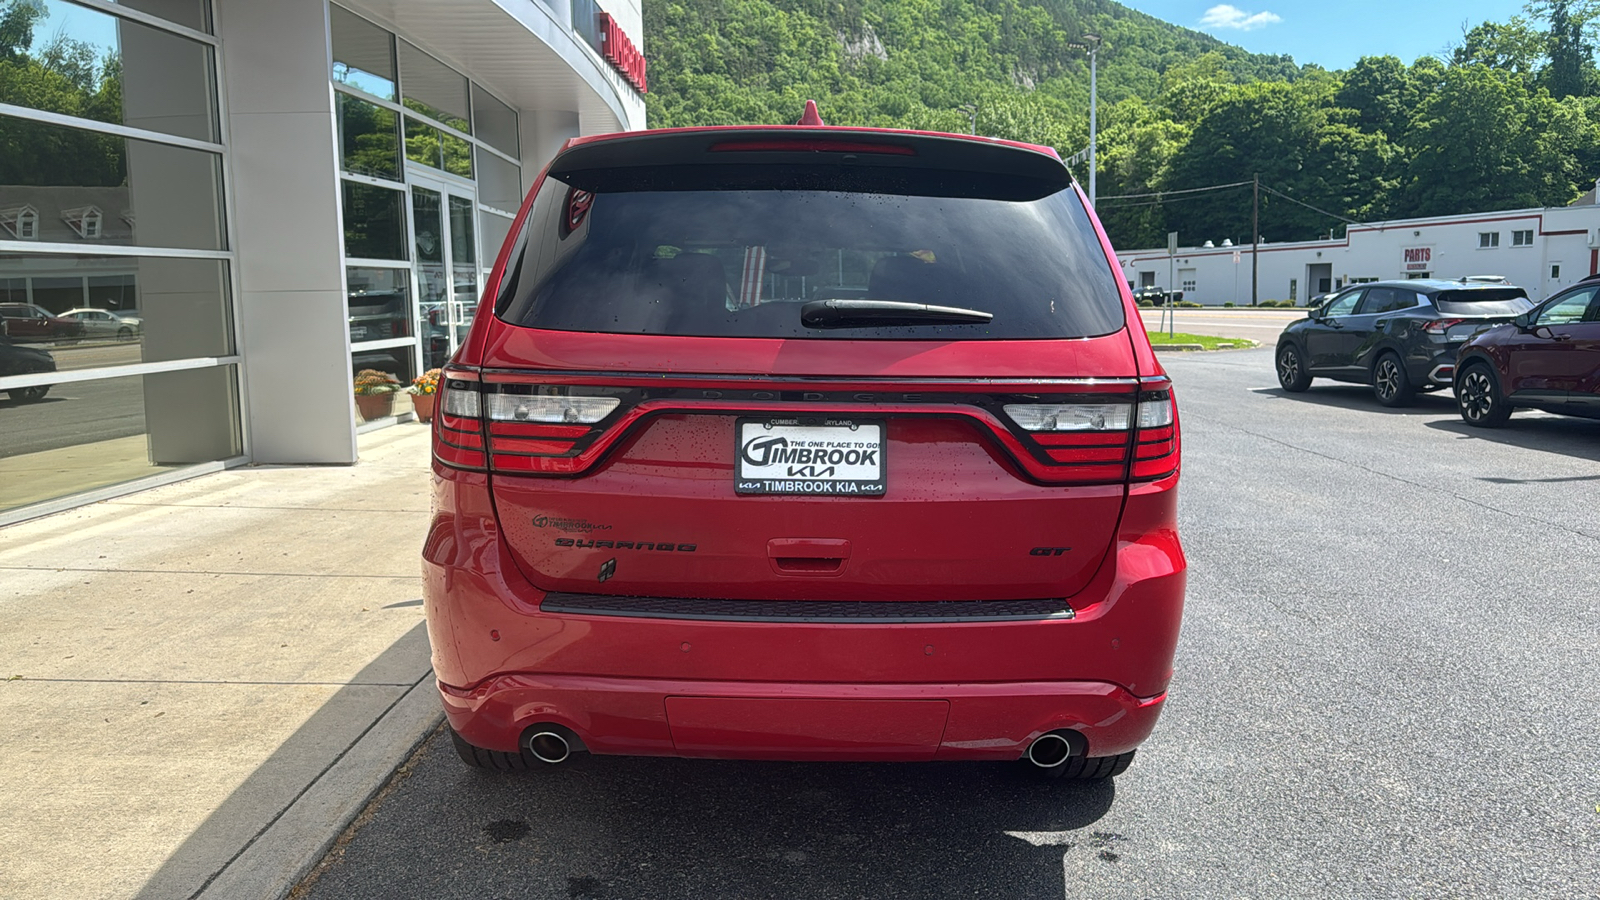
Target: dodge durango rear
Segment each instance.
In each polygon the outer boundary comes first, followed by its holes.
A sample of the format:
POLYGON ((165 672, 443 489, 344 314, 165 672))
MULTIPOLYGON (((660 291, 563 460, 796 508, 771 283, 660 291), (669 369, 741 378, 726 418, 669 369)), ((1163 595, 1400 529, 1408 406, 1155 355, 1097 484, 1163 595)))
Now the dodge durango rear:
POLYGON ((1046 148, 961 136, 807 125, 672 130, 575 139, 558 154, 530 193, 489 281, 469 338, 447 368, 433 434, 434 510, 423 553, 427 611, 439 688, 461 758, 473 765, 514 770, 563 761, 574 753, 799 760, 1021 760, 1045 775, 1100 779, 1121 773, 1154 726, 1168 688, 1184 593, 1185 563, 1175 527, 1180 428, 1171 384, 1155 360, 1103 232, 1060 159, 1046 148))

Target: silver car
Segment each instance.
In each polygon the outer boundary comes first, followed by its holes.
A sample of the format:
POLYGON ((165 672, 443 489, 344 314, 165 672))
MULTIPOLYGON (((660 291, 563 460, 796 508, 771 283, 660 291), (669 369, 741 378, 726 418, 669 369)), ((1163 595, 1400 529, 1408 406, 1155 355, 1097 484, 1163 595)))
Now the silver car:
POLYGON ((89 308, 79 308, 59 314, 64 318, 74 319, 84 325, 84 336, 102 336, 115 337, 122 340, 132 340, 142 332, 142 318, 115 313, 106 310, 89 308))

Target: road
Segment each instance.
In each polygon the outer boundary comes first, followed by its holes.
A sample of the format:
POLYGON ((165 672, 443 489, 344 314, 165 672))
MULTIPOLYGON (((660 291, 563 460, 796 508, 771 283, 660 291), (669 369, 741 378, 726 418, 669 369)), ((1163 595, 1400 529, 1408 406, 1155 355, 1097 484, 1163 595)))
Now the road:
POLYGON ((1021 767, 989 764, 788 764, 594 757, 520 776, 467 770, 437 734, 417 754, 297 897, 310 898, 722 898, 1563 897, 1600 896, 1600 604, 1595 561, 1600 555, 1600 423, 1520 414, 1501 432, 1465 428, 1444 395, 1424 395, 1412 409, 1383 410, 1365 388, 1322 384, 1299 396, 1276 387, 1270 349, 1166 357, 1181 405, 1185 458, 1180 517, 1191 570, 1184 631, 1165 715, 1131 769, 1112 784, 1036 784, 1021 767))
POLYGON ((0 392, 0 458, 145 433, 143 378, 127 377, 54 385, 44 400, 33 403, 19 403, 0 392))
MULTIPOLYGON (((1220 308, 1179 309, 1173 311, 1176 332, 1236 338, 1247 338, 1267 346, 1275 345, 1277 337, 1290 322, 1305 317, 1305 309, 1286 309, 1266 308, 1229 310, 1220 308)), ((1141 308, 1140 312, 1147 330, 1154 331, 1163 327, 1161 320, 1162 309, 1141 308)))

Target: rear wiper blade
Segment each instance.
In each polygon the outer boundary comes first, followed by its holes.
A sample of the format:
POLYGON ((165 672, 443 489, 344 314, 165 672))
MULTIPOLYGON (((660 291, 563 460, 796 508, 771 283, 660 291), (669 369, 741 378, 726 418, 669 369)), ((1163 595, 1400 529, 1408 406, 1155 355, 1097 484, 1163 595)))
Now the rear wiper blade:
POLYGON ((967 308, 939 306, 908 302, 870 299, 836 299, 810 301, 801 307, 801 322, 804 327, 817 329, 867 327, 891 325, 957 324, 986 324, 994 318, 992 313, 967 308))

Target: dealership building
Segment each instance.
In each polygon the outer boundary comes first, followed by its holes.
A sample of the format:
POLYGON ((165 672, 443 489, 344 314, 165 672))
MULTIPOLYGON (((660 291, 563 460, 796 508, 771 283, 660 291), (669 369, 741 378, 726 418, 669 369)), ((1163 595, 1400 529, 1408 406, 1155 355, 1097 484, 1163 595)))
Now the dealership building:
POLYGON ((1166 248, 1119 252, 1124 279, 1134 288, 1152 286, 1183 291, 1183 299, 1207 305, 1250 305, 1253 259, 1257 267, 1259 300, 1292 300, 1303 306, 1308 298, 1354 284, 1380 280, 1425 278, 1458 279, 1474 276, 1501 276, 1537 301, 1600 270, 1600 209, 1591 193, 1570 207, 1528 209, 1348 225, 1342 238, 1288 243, 1263 243, 1256 247, 1207 240, 1200 246, 1181 246, 1171 255, 1166 248))
POLYGON ((575 136, 643 128, 646 81, 638 0, 0 0, 0 324, 0 523, 227 466, 249 463, 348 464, 356 461, 358 432, 409 418, 408 394, 394 394, 392 406, 357 408, 357 377, 404 383, 447 359, 467 330, 482 285, 530 182, 564 141, 575 136))

